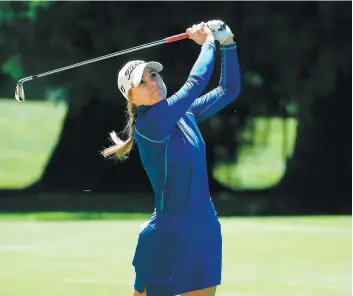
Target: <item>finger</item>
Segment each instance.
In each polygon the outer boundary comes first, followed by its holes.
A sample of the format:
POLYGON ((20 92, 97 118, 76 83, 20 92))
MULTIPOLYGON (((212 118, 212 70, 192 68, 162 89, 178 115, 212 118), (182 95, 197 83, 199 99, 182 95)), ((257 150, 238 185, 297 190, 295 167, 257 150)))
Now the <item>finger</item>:
POLYGON ((190 29, 189 27, 186 31, 186 32, 188 35, 191 40, 192 38, 191 37, 192 31, 191 27, 190 29))

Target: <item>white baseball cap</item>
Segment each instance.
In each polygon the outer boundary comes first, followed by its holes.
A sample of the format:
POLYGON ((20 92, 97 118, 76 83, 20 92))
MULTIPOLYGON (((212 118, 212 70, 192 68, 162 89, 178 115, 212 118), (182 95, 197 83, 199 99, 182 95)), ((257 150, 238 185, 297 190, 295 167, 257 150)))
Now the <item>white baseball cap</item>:
POLYGON ((159 72, 164 68, 160 63, 152 61, 150 62, 146 62, 141 60, 129 61, 120 71, 119 70, 117 81, 119 89, 125 98, 128 99, 128 93, 131 88, 138 86, 142 78, 144 69, 147 67, 159 72))

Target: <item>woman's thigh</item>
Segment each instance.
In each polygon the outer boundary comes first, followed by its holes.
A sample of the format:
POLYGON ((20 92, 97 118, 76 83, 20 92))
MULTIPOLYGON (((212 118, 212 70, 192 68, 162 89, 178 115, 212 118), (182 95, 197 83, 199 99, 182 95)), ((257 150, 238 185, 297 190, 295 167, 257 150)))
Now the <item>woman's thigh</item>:
POLYGON ((216 288, 218 287, 214 286, 216 287, 212 287, 199 290, 189 292, 181 294, 180 296, 215 296, 216 294, 216 288))
MULTIPOLYGON (((180 296, 215 296, 216 294, 216 288, 218 287, 214 286, 216 287, 212 287, 195 291, 188 292, 186 293, 180 294, 180 296)), ((142 293, 139 292, 135 290, 134 289, 133 296, 148 296, 145 291, 142 293)))
POLYGON ((146 291, 144 291, 141 293, 135 290, 134 291, 132 296, 146 296, 146 291))

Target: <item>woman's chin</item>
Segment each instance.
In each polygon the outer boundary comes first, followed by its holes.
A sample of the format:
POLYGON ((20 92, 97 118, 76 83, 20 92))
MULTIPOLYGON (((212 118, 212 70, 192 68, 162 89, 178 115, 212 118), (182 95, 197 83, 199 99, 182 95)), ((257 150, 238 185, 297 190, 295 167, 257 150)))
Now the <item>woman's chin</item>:
POLYGON ((162 100, 166 99, 166 92, 162 90, 158 90, 160 89, 156 90, 154 96, 155 94, 155 96, 158 101, 162 101, 162 100))

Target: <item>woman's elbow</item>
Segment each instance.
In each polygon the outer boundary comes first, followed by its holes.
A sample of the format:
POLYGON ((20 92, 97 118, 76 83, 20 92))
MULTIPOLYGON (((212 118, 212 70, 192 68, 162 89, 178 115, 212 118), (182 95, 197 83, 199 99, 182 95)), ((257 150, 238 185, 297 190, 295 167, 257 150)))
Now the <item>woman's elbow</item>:
POLYGON ((188 84, 190 89, 195 88, 199 88, 203 90, 207 85, 208 80, 203 77, 198 76, 194 75, 193 76, 189 76, 187 80, 187 84, 188 84))

